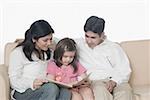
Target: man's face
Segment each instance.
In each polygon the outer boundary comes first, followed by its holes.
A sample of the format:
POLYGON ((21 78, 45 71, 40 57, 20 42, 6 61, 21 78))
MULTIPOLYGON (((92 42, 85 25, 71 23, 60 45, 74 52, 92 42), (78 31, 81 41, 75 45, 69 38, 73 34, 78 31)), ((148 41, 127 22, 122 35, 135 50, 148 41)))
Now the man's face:
POLYGON ((92 49, 98 45, 102 42, 103 42, 102 36, 103 34, 100 36, 97 34, 93 32, 89 31, 85 33, 85 38, 86 42, 91 49, 92 47, 92 49))

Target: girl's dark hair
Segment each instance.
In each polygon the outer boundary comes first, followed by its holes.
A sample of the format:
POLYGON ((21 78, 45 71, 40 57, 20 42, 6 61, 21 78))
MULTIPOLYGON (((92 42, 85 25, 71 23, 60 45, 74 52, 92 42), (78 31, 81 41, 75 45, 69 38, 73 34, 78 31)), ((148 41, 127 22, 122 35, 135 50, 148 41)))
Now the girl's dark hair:
POLYGON ((55 48, 53 57, 57 66, 60 67, 62 66, 62 63, 61 63, 63 55, 66 51, 75 51, 75 56, 73 60, 70 64, 73 66, 74 70, 75 73, 77 70, 77 53, 76 44, 74 40, 70 38, 64 38, 60 40, 56 46, 56 48, 55 48))
MULTIPOLYGON (((22 46, 23 47, 23 51, 25 55, 28 59, 29 61, 33 61, 32 57, 32 53, 35 52, 38 54, 39 59, 42 59, 39 52, 38 51, 35 47, 35 42, 34 44, 33 39, 37 40, 42 37, 46 36, 50 34, 53 34, 54 32, 54 31, 48 22, 44 20, 39 20, 35 21, 25 33, 25 37, 24 41, 17 46, 18 48, 18 46, 22 46)), ((50 49, 49 49, 46 51, 42 51, 44 57, 44 52, 47 54, 47 60, 50 59, 51 53, 50 49)))
POLYGON ((90 17, 86 20, 86 22, 84 26, 84 30, 85 32, 90 31, 91 31, 99 35, 100 37, 103 31, 104 31, 105 25, 105 20, 102 18, 100 18, 96 16, 92 16, 90 17))

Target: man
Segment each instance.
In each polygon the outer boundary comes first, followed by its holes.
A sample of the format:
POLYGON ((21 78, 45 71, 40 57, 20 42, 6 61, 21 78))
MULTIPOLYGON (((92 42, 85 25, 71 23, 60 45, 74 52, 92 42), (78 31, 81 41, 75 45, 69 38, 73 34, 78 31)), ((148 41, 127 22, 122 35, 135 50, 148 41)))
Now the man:
POLYGON ((79 59, 82 65, 86 67, 88 71, 88 73, 91 73, 90 78, 91 81, 92 79, 91 87, 92 87, 95 99, 96 100, 132 100, 132 90, 128 83, 129 78, 130 76, 131 70, 130 68, 128 59, 125 53, 120 46, 116 43, 109 41, 106 39, 104 31, 105 23, 104 19, 100 18, 96 16, 92 16, 88 18, 84 26, 85 35, 85 39, 80 39, 76 41, 77 43, 79 54, 79 59))

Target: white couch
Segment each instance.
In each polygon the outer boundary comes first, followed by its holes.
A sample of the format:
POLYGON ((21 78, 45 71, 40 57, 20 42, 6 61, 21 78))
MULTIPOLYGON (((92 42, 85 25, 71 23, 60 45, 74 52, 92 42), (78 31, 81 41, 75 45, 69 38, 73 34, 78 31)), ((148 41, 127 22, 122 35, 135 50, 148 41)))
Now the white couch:
MULTIPOLYGON (((136 100, 150 100, 150 40, 137 40, 135 41, 129 41, 121 42, 120 44, 123 48, 127 54, 131 63, 131 65, 132 71, 133 71, 129 82, 133 88, 133 92, 135 99, 136 100)), ((12 50, 18 43, 17 42, 13 42, 11 43, 7 43, 5 47, 4 64, 0 65, 0 100, 10 100, 10 88, 8 74, 7 70, 9 66, 8 61, 9 63, 9 55, 12 50)))

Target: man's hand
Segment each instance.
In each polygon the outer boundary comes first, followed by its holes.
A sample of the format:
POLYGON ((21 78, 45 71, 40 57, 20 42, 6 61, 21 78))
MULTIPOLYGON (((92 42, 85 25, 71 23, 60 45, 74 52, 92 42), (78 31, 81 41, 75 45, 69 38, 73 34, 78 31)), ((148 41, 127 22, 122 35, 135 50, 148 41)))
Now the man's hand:
POLYGON ((116 88, 117 83, 115 81, 111 80, 110 79, 107 83, 106 81, 106 86, 107 90, 111 93, 113 90, 115 86, 116 88))

